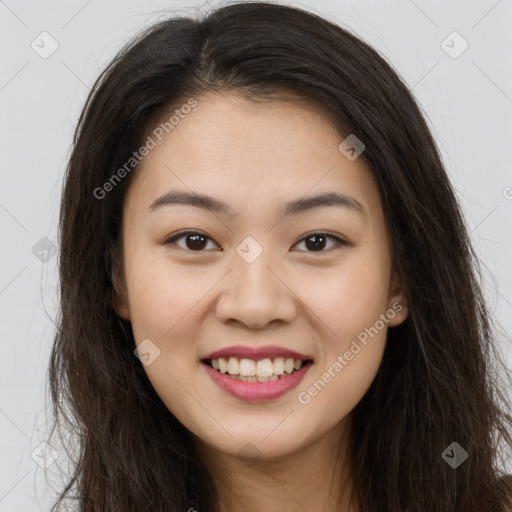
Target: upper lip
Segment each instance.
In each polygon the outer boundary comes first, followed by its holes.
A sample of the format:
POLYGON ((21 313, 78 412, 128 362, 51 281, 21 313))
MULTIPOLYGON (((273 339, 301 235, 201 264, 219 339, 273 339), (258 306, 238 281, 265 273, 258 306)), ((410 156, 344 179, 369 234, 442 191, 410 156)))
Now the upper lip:
POLYGON ((244 358, 256 360, 279 357, 290 358, 304 360, 312 360, 311 356, 295 351, 274 345, 270 346, 265 346, 256 348, 242 345, 236 345, 217 350, 208 355, 203 359, 217 359, 221 357, 231 357, 244 358))

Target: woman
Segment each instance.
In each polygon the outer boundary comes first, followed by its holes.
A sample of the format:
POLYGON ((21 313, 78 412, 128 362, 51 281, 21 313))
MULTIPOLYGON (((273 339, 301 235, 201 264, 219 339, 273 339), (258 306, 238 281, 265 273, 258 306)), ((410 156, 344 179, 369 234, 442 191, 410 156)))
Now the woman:
POLYGON ((80 117, 64 184, 60 229, 61 317, 49 367, 54 410, 76 428, 80 436, 79 461, 61 500, 74 488, 82 511, 350 511, 502 511, 511 506, 510 481, 496 467, 511 420, 504 412, 509 405, 495 370, 493 328, 477 279, 478 265, 460 209, 429 130, 410 92, 390 66, 367 44, 336 25, 300 9, 258 2, 237 4, 218 9, 200 21, 180 17, 155 24, 125 47, 97 80, 80 117))

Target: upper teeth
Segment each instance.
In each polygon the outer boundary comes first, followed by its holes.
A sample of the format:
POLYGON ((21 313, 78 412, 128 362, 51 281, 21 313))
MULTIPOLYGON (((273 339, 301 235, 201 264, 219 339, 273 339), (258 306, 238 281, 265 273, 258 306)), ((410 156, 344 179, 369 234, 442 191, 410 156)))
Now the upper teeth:
POLYGON ((299 370, 302 367, 303 361, 298 359, 278 357, 272 360, 268 358, 256 361, 249 359, 232 357, 226 358, 211 359, 213 368, 223 373, 228 373, 232 375, 268 377, 280 375, 284 373, 291 373, 295 370, 299 370))

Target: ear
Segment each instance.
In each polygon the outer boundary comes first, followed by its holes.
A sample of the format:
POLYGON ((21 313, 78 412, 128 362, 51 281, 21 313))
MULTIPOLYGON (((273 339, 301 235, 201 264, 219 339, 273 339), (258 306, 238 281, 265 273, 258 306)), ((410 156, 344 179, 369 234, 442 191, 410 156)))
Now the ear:
POLYGON ((391 280, 389 297, 388 308, 389 313, 386 313, 389 319, 388 326, 393 327, 399 325, 404 322, 408 315, 408 303, 406 295, 398 273, 395 271, 391 280))
POLYGON ((129 321, 131 320, 126 283, 118 259, 115 258, 111 260, 112 262, 112 269, 111 280, 113 285, 112 298, 113 307, 118 315, 125 321, 129 321))

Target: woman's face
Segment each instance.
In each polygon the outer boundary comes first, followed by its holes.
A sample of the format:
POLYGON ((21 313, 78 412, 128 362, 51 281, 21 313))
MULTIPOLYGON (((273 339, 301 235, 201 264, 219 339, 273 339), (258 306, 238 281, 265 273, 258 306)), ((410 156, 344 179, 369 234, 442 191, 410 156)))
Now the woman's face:
POLYGON ((391 274, 390 246, 377 186, 365 162, 338 148, 343 139, 323 115, 297 103, 281 102, 255 104, 234 96, 206 95, 162 138, 142 161, 125 200, 123 220, 124 252, 124 274, 118 284, 124 292, 115 299, 119 315, 130 322, 146 373, 159 396, 176 418, 211 449, 234 455, 255 446, 259 457, 277 458, 295 452, 333 432, 346 419, 368 389, 380 365, 385 346, 387 329, 402 322, 408 314, 400 286, 391 274), (214 352, 225 349, 225 360, 214 357, 215 370, 205 362, 214 352), (296 358, 313 361, 291 373, 296 358), (186 199, 194 194, 208 195, 208 202, 186 199), (243 381, 229 377, 232 372, 250 375, 243 381), (333 194, 331 201, 312 199, 323 194, 333 194), (192 231, 172 240, 177 232, 192 231))

